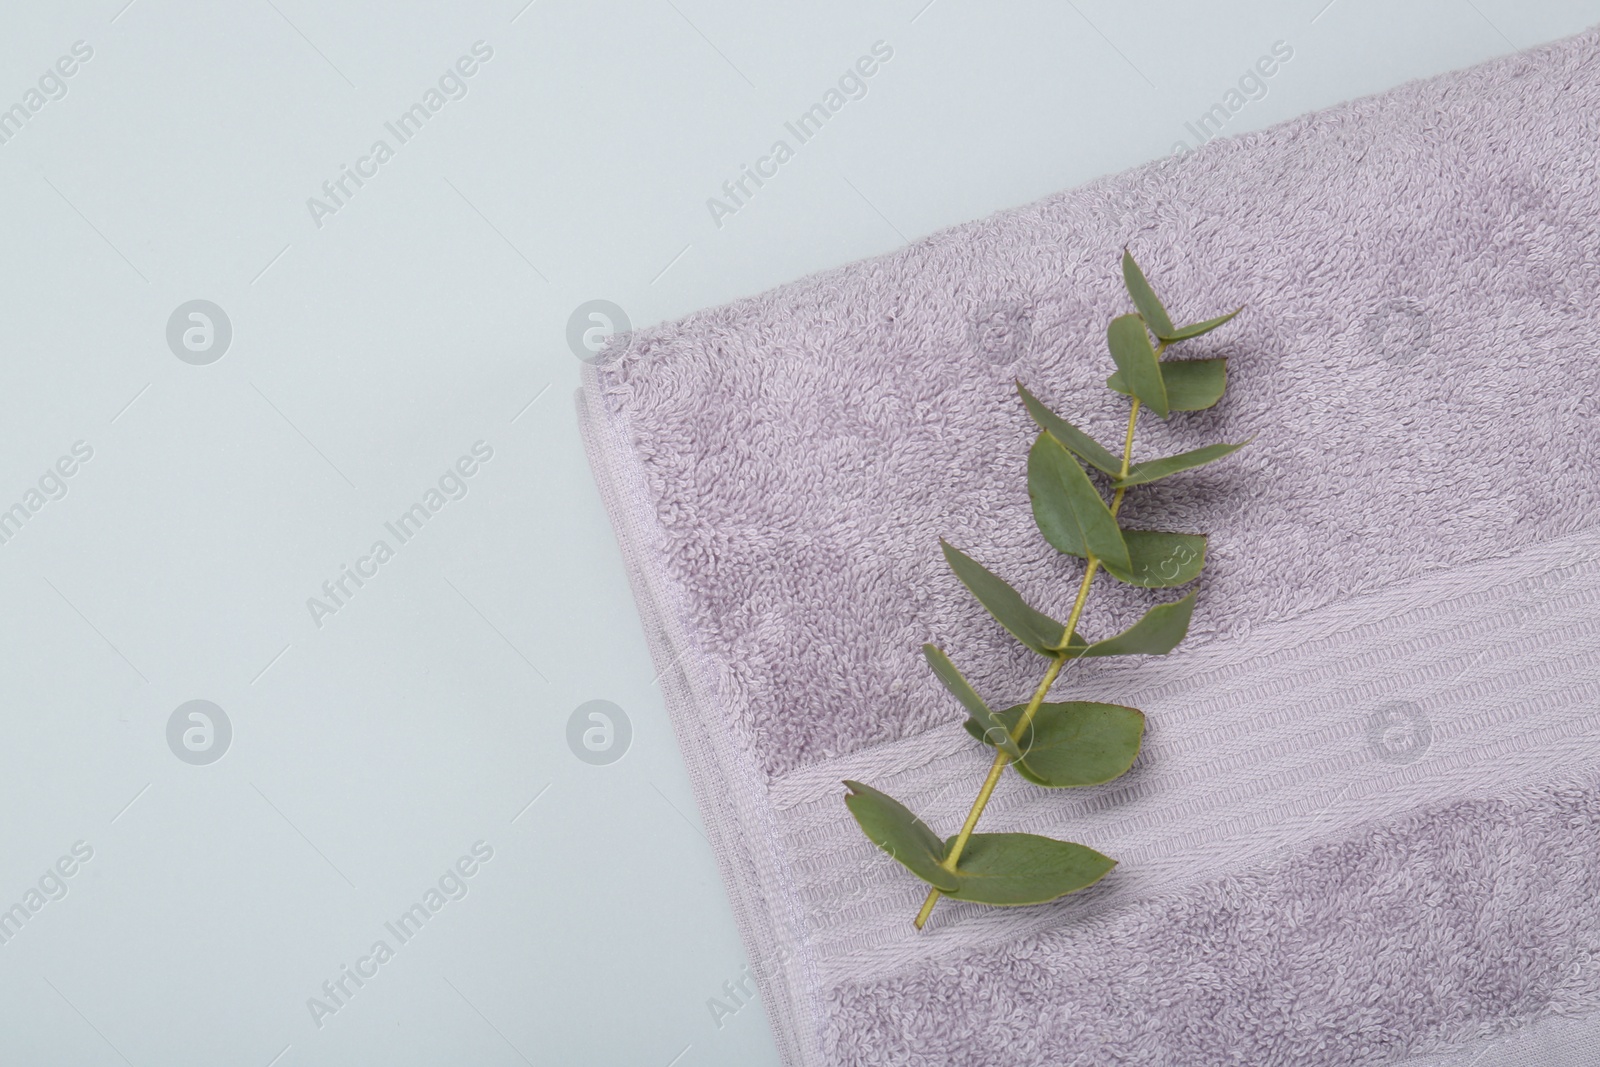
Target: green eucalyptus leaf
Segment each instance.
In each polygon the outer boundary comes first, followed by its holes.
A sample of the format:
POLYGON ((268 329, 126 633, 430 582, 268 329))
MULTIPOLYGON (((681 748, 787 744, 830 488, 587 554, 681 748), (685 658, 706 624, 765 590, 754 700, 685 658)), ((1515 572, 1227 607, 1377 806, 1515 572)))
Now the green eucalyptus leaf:
POLYGON ((1129 251, 1125 248, 1122 263, 1125 286, 1135 306, 1152 333, 1162 342, 1172 343, 1200 336, 1226 323, 1242 311, 1242 306, 1225 315, 1181 327, 1174 326, 1166 309, 1155 293, 1129 251))
POLYGON ((1117 479, 1112 483, 1117 487, 1122 488, 1151 483, 1176 473, 1199 467, 1231 454, 1250 443, 1252 438, 1237 444, 1213 444, 1187 452, 1154 460, 1132 463, 1127 478, 1117 479))
POLYGON ((1203 568, 1207 535, 1123 529, 1123 536, 1129 551, 1131 566, 1127 571, 1120 572, 1108 564, 1106 569, 1119 581, 1144 588, 1172 588, 1186 584, 1199 576, 1203 568))
POLYGON ((1021 756, 1020 748, 1011 738, 1008 727, 996 717, 994 713, 972 688, 945 653, 932 644, 923 644, 923 650, 925 657, 936 675, 948 691, 958 699, 972 717, 969 721, 978 721, 989 735, 985 740, 1015 759, 1021 756))
POLYGON ((1116 865, 1116 861, 1084 845, 1023 833, 972 834, 957 863, 958 888, 945 892, 954 899, 1001 906, 1015 906, 1043 903, 1085 888, 1100 880, 1116 865))
MULTIPOLYGON (((1173 411, 1199 411, 1212 407, 1223 395, 1226 385, 1226 357, 1209 359, 1183 360, 1161 360, 1160 365, 1167 392, 1169 409, 1173 411)), ((1107 378, 1106 385, 1114 391, 1131 396, 1131 391, 1127 388, 1120 371, 1107 378)), ((1120 469, 1106 473, 1116 474, 1120 469)))
POLYGON ((1134 625, 1116 636, 1088 644, 1080 653, 1068 648, 1069 658, 1093 657, 1142 654, 1163 655, 1168 653, 1182 641, 1186 635, 1198 589, 1178 601, 1154 606, 1134 625))
POLYGON ((1144 320, 1137 315, 1124 315, 1113 319, 1107 330, 1108 345, 1113 359, 1131 393, 1161 418, 1166 418, 1170 411, 1159 359, 1151 344, 1144 320))
POLYGON ((1152 331, 1159 338, 1164 338, 1175 330, 1164 307, 1156 295, 1129 251, 1125 248, 1122 260, 1122 270, 1127 291, 1135 306, 1152 331))
MULTIPOLYGON (((1023 751, 1021 758, 1013 757, 1013 765, 1021 776, 1038 785, 1057 788, 1091 786, 1110 781, 1127 772, 1138 755, 1145 724, 1144 716, 1138 709, 1106 703, 1079 701, 1041 704, 1029 726, 1018 739, 1023 751)), ((1016 732, 1026 705, 1017 705, 997 713, 1009 739, 1016 732)), ((991 736, 971 718, 965 724, 969 733, 992 746, 991 736)))
POLYGON ((1046 540, 1063 552, 1081 556, 1089 552, 1126 573, 1131 567, 1128 550, 1117 522, 1078 460, 1051 434, 1041 433, 1031 448, 1028 459, 1028 489, 1035 519, 1046 540))
POLYGON ((1054 413, 1018 382, 1016 387, 1030 414, 1041 429, 1049 433, 1068 449, 1104 473, 1116 476, 1121 472, 1121 461, 1091 437, 1054 413))
POLYGON ((947 892, 959 888, 961 883, 956 874, 940 866, 947 847, 930 828, 900 803, 887 795, 861 783, 847 780, 843 783, 852 791, 845 798, 846 804, 868 838, 921 879, 947 892))
POLYGON ((1153 331, 1162 342, 1171 343, 1194 338, 1210 332, 1229 321, 1243 310, 1242 306, 1224 315, 1165 332, 1158 330, 1153 331))
POLYGON ((1028 605, 1014 588, 960 551, 941 539, 941 545, 948 565, 979 601, 1003 627, 1026 646, 1042 655, 1054 656, 1065 635, 1065 626, 1028 605))

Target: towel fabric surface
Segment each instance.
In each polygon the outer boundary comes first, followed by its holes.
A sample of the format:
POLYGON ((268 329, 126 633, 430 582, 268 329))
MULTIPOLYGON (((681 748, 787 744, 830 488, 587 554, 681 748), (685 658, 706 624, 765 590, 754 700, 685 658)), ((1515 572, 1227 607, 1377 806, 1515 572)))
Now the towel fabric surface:
MULTIPOLYGON (((587 450, 620 542, 698 801, 785 1062, 792 1065, 1338 1064, 1503 1062, 1496 1035, 1546 1033, 1547 1049, 1587 1041, 1600 1003, 1600 491, 1600 32, 1327 110, 936 234, 895 252, 613 340, 577 398, 587 450), (1034 433, 1013 381, 1115 448, 1127 403, 1107 390, 1106 322, 1130 309, 1116 264, 1129 245, 1179 322, 1246 305, 1239 319, 1171 354, 1230 357, 1228 394, 1212 411, 1140 419, 1136 455, 1149 457, 1256 435, 1236 456, 1129 494, 1127 524, 1212 535, 1190 638, 1171 655, 1072 664, 1052 695, 1133 704, 1148 715, 1147 742, 1132 773, 1100 788, 1043 791, 1007 773, 979 826, 1080 840, 1122 861, 1101 884, 1047 906, 999 910, 944 900, 922 933, 910 924, 926 888, 865 839, 842 804, 845 777, 886 790, 945 835, 957 829, 990 763, 918 653, 935 641, 997 706, 1027 698, 1044 662, 1006 636, 945 567, 941 535, 1013 582, 1036 606, 1064 618, 1082 566, 1046 545, 1030 516, 1024 464, 1034 433)), ((1082 627, 1093 640, 1173 596, 1097 579, 1082 627)))

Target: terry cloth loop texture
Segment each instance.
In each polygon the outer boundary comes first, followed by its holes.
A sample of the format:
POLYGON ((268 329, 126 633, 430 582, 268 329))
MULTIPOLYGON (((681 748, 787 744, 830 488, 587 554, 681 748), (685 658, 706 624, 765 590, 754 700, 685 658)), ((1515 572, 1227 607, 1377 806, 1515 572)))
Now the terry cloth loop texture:
MULTIPOLYGON (((1600 32, 1323 111, 929 236, 901 250, 619 338, 586 375, 578 404, 587 450, 619 540, 700 808, 786 1064, 1376 1064, 1423 1052, 1438 1057, 1544 1016, 1585 1017, 1600 1007, 1589 958, 1596 921, 1592 754, 1600 743, 1600 527, 1600 360, 1600 32), (1092 891, 1039 909, 988 909, 946 902, 923 934, 909 927, 921 885, 864 840, 844 809, 839 778, 859 777, 899 797, 942 832, 954 831, 988 765, 917 650, 935 641, 992 700, 1024 699, 1042 672, 947 572, 940 535, 1007 577, 1041 608, 1064 614, 1082 565, 1049 549, 1033 525, 1023 471, 1034 431, 1014 392, 1014 379, 1105 442, 1120 442, 1127 402, 1106 390, 1105 323, 1130 309, 1115 263, 1129 244, 1176 317, 1189 321, 1245 304, 1238 320, 1172 354, 1229 358, 1229 393, 1214 410, 1139 421, 1142 458, 1256 436, 1237 456, 1130 494, 1126 524, 1211 534, 1191 638, 1169 658, 1075 664, 1053 692, 1139 705, 1151 719, 1145 750, 1129 778, 1087 791, 1041 791, 1006 778, 982 826, 1080 839, 1124 862, 1092 891)), ((1125 625, 1162 594, 1097 582, 1084 627, 1093 638, 1125 625)))

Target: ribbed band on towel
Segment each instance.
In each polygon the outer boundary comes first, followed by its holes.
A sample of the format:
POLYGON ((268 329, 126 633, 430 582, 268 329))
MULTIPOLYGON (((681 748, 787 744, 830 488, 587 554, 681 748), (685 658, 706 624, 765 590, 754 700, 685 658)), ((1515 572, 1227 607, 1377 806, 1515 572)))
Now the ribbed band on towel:
MULTIPOLYGON (((1374 1064, 1459 1049, 1554 1014, 1581 1020, 1600 1009, 1600 779, 1600 561, 1600 359, 1600 33, 1580 37, 1242 136, 926 238, 900 251, 632 334, 587 374, 579 405, 586 444, 625 558, 697 797, 786 1064, 1374 1064), (1009 578, 1036 604, 1063 612, 1081 566, 1051 550, 1034 529, 1023 477, 1032 427, 1014 394, 1015 378, 1104 441, 1119 441, 1126 409, 1106 388, 1105 322, 1129 309, 1115 265, 1129 244, 1176 315, 1192 320, 1245 304, 1239 320, 1173 354, 1230 357, 1230 393, 1213 411, 1140 421, 1139 455, 1257 436, 1238 456, 1130 495, 1129 523, 1212 534, 1191 638, 1171 657, 1074 665, 1053 692, 1139 705, 1151 721, 1144 752, 1131 775, 1096 790, 1043 791, 1006 777, 982 825, 1082 840, 1123 862, 1094 890, 1036 909, 987 909, 944 901, 922 934, 909 926, 923 887, 863 838, 842 804, 841 777, 879 785, 947 834, 959 824, 988 764, 917 652, 934 640, 995 700, 1026 697, 1042 673, 948 574, 937 547, 941 535, 1009 578)), ((1158 595, 1097 583, 1084 628, 1094 637, 1129 621, 1158 595)))

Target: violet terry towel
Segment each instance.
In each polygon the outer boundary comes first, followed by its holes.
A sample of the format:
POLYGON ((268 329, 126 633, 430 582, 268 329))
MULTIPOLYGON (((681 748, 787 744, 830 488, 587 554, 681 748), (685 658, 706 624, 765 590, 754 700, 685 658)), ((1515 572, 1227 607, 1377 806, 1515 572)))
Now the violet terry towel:
MULTIPOLYGON (((1242 135, 926 238, 903 249, 617 340, 578 394, 585 443, 625 557, 683 753, 782 1055, 788 1065, 1276 1065, 1561 1062, 1505 1059, 1530 1041, 1576 1050, 1600 1033, 1600 188, 1600 32, 1242 135), (1119 440, 1126 409, 1106 389, 1105 323, 1130 309, 1116 267, 1126 243, 1176 314, 1193 320, 1244 303, 1238 320, 1179 351, 1231 358, 1229 395, 1212 411, 1141 422, 1140 452, 1149 456, 1256 435, 1240 454, 1131 496, 1128 519, 1212 534, 1190 639, 1170 656, 1075 664, 1053 692, 1134 704, 1150 718, 1145 750, 1129 776, 1097 789, 1047 792, 1005 777, 982 828, 1038 832, 1091 844, 1122 864, 1094 889, 1039 908, 989 909, 945 900, 921 934, 910 925, 925 888, 864 838, 843 806, 841 778, 862 779, 898 797, 945 834, 957 828, 989 763, 918 653, 925 640, 953 650, 981 693, 1022 700, 1041 671, 948 573, 937 544, 942 535, 1016 583, 1034 604, 1064 611, 1079 565, 1049 548, 1032 523, 1023 474, 1033 429, 1013 390, 1014 378, 1105 441, 1119 440)), ((1150 593, 1098 584, 1086 625, 1093 637, 1133 618, 1150 593)))

